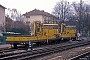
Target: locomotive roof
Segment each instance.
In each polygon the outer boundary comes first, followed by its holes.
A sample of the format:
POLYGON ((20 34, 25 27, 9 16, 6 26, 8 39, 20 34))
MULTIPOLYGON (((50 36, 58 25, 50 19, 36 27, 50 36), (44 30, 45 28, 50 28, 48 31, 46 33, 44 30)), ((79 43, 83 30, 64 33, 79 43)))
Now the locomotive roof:
POLYGON ((45 26, 56 26, 54 25, 58 26, 58 24, 42 24, 45 26))

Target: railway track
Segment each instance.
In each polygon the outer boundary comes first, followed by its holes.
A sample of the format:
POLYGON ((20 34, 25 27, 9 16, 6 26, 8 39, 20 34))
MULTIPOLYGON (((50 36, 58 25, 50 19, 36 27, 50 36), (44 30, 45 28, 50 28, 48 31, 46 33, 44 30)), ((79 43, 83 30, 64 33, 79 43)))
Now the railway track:
POLYGON ((70 43, 70 42, 64 45, 60 44, 52 45, 39 49, 36 49, 32 51, 31 50, 25 51, 21 51, 21 50, 17 52, 18 51, 4 54, 1 54, 1 58, 0 59, 5 60, 9 60, 14 59, 18 60, 27 59, 31 59, 42 56, 49 54, 55 53, 61 51, 73 48, 85 45, 90 44, 90 41, 81 41, 83 42, 70 43))
POLYGON ((85 59, 86 60, 90 60, 90 51, 83 53, 70 59, 68 60, 81 60, 85 59))
MULTIPOLYGON (((10 47, 2 48, 0 50, 0 54, 2 54, 2 52, 6 52, 4 53, 11 52, 17 50, 25 50, 27 49, 23 46, 19 46, 18 48, 17 46, 17 49, 12 48, 14 47, 10 48, 12 47, 8 48, 10 47)), ((57 45, 58 46, 59 44, 63 45, 68 44, 69 40, 68 42, 62 42, 50 44, 37 46, 36 45, 32 47, 36 49, 40 48, 49 47, 53 45, 57 45)))
POLYGON ((1 48, 0 50, 0 54, 2 54, 4 52, 5 53, 14 51, 19 50, 24 50, 25 48, 19 46, 17 49, 13 48, 14 47, 10 48, 12 47, 1 48))
MULTIPOLYGON (((20 46, 16 48, 16 49, 12 47, 1 48, 0 50, 0 54, 2 54, 4 52, 5 53, 14 51, 19 50, 25 50, 27 49, 23 46, 20 46)), ((45 46, 48 47, 46 46, 51 46, 55 44, 54 42, 53 44, 45 45, 36 46, 36 45, 32 47, 36 49, 38 48, 41 48, 45 46)), ((68 43, 69 42, 63 42, 65 43, 61 42, 62 45, 64 45, 68 43)), ((59 43, 56 43, 57 46, 59 43)))

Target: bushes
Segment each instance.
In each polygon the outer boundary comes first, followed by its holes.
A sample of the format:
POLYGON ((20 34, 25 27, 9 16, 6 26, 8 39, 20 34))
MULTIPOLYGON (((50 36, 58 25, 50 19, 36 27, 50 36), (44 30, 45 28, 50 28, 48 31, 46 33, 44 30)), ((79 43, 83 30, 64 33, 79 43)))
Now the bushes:
POLYGON ((23 35, 29 35, 30 34, 29 31, 24 30, 26 29, 20 28, 13 28, 8 31, 10 32, 21 33, 23 35))

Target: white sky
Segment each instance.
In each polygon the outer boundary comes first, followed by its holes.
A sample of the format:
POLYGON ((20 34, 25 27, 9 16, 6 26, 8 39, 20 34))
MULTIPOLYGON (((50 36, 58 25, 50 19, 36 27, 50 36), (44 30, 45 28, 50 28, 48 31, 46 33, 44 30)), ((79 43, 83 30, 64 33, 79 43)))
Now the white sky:
MULTIPOLYGON (((22 15, 23 14, 26 12, 28 12, 36 8, 36 9, 43 10, 47 12, 51 13, 53 9, 56 4, 57 1, 61 1, 59 0, 0 0, 0 4, 6 7, 7 8, 12 8, 10 9, 15 8, 20 11, 21 11, 22 15)), ((67 0, 68 2, 77 1, 79 2, 79 0, 67 0)), ((82 0, 89 3, 90 3, 90 2, 87 2, 90 0, 82 0)))

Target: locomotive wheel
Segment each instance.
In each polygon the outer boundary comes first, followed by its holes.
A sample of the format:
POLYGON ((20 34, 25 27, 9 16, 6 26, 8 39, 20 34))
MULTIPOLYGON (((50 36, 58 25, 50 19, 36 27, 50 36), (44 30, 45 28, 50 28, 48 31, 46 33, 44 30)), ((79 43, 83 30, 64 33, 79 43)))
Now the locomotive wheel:
POLYGON ((25 48, 28 48, 30 46, 27 44, 25 44, 25 48))
POLYGON ((13 46, 16 50, 17 47, 17 44, 15 43, 14 42, 13 46))
POLYGON ((38 42, 36 44, 37 46, 41 46, 39 45, 42 43, 38 42))

